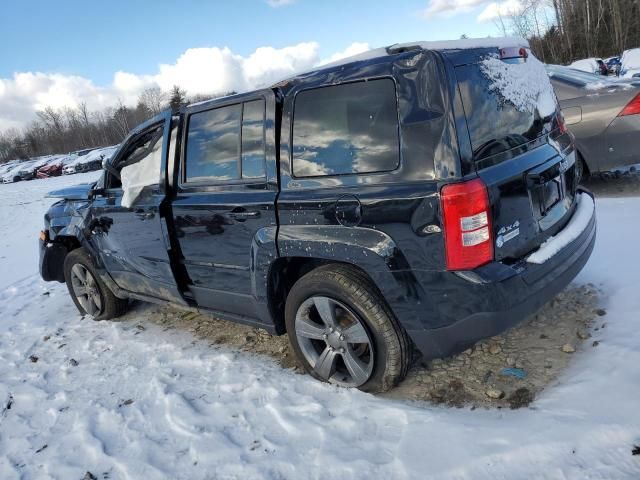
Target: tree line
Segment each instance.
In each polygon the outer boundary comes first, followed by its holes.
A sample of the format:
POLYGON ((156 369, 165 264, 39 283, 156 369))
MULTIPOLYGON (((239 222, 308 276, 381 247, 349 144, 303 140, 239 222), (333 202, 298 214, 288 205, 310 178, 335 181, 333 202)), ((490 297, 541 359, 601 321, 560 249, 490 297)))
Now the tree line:
POLYGON ((527 38, 535 55, 545 63, 566 64, 578 59, 597 57, 603 58, 620 55, 627 49, 640 47, 640 0, 520 0, 523 7, 521 13, 498 19, 497 24, 505 34, 514 34, 527 38))
POLYGON ((204 100, 215 97, 199 95, 189 97, 178 86, 174 86, 170 92, 164 92, 158 87, 148 88, 139 95, 135 107, 129 107, 120 102, 115 106, 99 111, 90 111, 85 102, 81 103, 75 108, 56 109, 49 107, 37 112, 37 118, 22 130, 12 129, 0 133, 0 163, 15 159, 26 159, 45 155, 66 153, 89 148, 94 148, 118 144, 124 139, 132 128, 168 108, 175 110, 188 103, 204 100))

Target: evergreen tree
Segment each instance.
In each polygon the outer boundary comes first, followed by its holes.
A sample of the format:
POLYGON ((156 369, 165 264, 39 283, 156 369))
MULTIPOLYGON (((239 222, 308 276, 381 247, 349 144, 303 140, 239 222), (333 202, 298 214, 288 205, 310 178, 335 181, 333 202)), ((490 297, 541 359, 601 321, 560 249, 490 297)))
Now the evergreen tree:
POLYGON ((175 84, 172 88, 170 96, 169 104, 172 110, 172 111, 176 111, 181 107, 186 104, 186 92, 176 85, 175 84))

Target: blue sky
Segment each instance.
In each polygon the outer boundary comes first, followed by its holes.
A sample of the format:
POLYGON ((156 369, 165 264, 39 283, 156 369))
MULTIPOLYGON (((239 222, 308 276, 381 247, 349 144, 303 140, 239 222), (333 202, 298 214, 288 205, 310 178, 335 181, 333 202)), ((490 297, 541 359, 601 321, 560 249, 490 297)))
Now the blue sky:
POLYGON ((471 38, 501 34, 495 22, 496 13, 521 8, 521 0, 406 0, 402 1, 328 0, 239 0, 232 2, 216 2, 212 0, 12 0, 2 6, 2 41, 0 47, 0 132, 22 127, 37 118, 36 112, 46 107, 66 109, 86 103, 90 110, 100 111, 118 104, 134 105, 143 89, 154 87, 167 91, 177 84, 191 94, 218 94, 261 87, 317 65, 323 61, 359 53, 370 48, 408 41, 456 39, 465 34, 471 38))
POLYGON ((134 0, 86 1, 72 0, 44 1, 22 0, 3 5, 3 40, 0 44, 0 77, 8 77, 17 71, 59 72, 84 76, 100 84, 110 82, 115 71, 120 70, 140 74, 154 72, 159 63, 171 63, 189 47, 227 46, 235 53, 245 56, 260 46, 283 47, 301 42, 314 41, 320 43, 320 54, 324 57, 341 50, 353 42, 365 42, 374 47, 402 41, 458 38, 463 32, 472 37, 498 33, 493 22, 479 23, 476 19, 482 7, 447 18, 427 18, 422 14, 430 2, 423 0, 397 1, 301 0, 275 8, 262 0, 240 0, 233 2, 218 2, 203 0, 134 0))

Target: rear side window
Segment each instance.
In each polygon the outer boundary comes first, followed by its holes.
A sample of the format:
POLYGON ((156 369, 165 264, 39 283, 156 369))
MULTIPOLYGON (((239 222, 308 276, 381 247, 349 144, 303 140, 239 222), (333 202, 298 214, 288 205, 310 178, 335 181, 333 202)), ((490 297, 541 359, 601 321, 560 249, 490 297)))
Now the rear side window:
POLYGON ((399 166, 399 146, 397 104, 394 82, 389 78, 370 81, 345 84, 302 91, 295 98, 293 132, 293 172, 295 177, 305 177, 390 171, 399 166))
POLYGON ((221 107, 193 114, 189 118, 186 147, 185 182, 217 182, 244 179, 261 178, 265 176, 264 120, 264 100, 257 100, 249 102, 221 107))
POLYGON ((264 100, 257 100, 244 104, 242 126, 242 151, 241 172, 242 178, 250 179, 255 178, 260 178, 265 176, 265 171, 264 167, 265 155, 264 128, 265 104, 264 100))

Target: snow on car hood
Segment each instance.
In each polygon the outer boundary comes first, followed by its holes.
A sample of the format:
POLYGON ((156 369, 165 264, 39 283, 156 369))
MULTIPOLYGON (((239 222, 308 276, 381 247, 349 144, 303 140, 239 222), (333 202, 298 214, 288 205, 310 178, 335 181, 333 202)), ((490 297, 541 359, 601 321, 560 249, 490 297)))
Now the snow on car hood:
POLYGON ((481 72, 490 80, 490 89, 497 92, 507 101, 511 103, 520 111, 533 113, 537 110, 541 118, 548 117, 556 111, 557 105, 555 94, 543 63, 530 54, 524 63, 513 64, 504 62, 496 55, 487 56, 480 63, 481 72))

